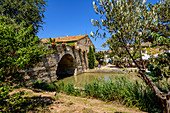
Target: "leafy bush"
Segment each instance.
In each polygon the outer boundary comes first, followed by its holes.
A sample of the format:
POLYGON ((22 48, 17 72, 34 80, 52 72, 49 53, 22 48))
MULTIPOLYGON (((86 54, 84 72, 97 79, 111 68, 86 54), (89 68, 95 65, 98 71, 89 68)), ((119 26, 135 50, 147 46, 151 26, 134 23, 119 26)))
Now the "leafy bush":
POLYGON ((54 83, 47 83, 40 81, 35 81, 37 82, 33 82, 32 86, 33 84, 33 88, 36 88, 41 89, 47 91, 57 91, 58 88, 56 84, 54 83))
POLYGON ((33 34, 34 30, 32 25, 28 26, 30 27, 25 27, 26 23, 27 22, 22 22, 21 24, 17 25, 13 19, 8 18, 1 15, 0 18, 0 46, 0 74, 0 112, 10 112, 19 111, 20 107, 25 100, 20 96, 22 96, 22 92, 18 93, 14 95, 9 95, 9 94, 12 90, 14 85, 19 84, 17 85, 22 85, 24 84, 23 75, 19 72, 22 70, 35 66, 38 62, 42 60, 42 56, 48 53, 49 53, 47 48, 41 44, 39 38, 33 34))

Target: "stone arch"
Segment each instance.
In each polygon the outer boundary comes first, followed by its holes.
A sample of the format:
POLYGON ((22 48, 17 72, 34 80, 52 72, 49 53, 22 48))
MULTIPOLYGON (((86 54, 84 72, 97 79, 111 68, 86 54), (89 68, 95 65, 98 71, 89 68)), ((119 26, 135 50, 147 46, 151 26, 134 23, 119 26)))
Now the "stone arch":
POLYGON ((76 63, 74 57, 70 54, 64 54, 59 61, 58 64, 56 72, 56 74, 58 78, 59 79, 63 79, 61 78, 67 77, 73 75, 74 75, 76 66, 76 63))

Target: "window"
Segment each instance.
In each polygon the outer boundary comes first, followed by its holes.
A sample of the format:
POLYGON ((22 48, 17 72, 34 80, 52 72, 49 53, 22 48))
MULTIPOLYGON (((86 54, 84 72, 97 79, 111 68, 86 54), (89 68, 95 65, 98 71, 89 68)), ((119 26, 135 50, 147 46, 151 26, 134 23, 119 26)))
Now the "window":
POLYGON ((88 44, 88 39, 86 39, 86 44, 88 44))

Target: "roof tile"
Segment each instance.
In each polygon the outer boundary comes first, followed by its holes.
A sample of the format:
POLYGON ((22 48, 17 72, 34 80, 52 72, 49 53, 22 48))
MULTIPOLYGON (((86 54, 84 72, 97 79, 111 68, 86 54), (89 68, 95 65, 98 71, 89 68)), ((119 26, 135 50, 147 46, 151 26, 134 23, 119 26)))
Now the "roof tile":
MULTIPOLYGON (((77 41, 89 35, 80 35, 78 36, 73 36, 63 37, 59 37, 53 38, 51 39, 55 39, 55 42, 64 42, 77 41)), ((41 39, 41 41, 44 43, 49 41, 46 39, 41 39)))

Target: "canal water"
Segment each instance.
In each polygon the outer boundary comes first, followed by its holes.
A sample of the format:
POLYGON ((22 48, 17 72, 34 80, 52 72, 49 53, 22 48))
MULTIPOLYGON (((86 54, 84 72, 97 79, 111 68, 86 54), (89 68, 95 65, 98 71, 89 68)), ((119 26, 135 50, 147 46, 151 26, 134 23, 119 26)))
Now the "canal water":
POLYGON ((68 82, 75 83, 73 84, 77 87, 83 87, 85 83, 91 83, 95 80, 101 81, 105 81, 110 80, 108 79, 112 76, 117 76, 115 75, 122 76, 130 76, 130 78, 135 80, 136 78, 135 74, 134 76, 130 75, 121 74, 109 73, 84 73, 74 76, 67 77, 62 79, 57 82, 56 83, 58 84, 62 82, 63 81, 65 83, 70 83, 68 82))

